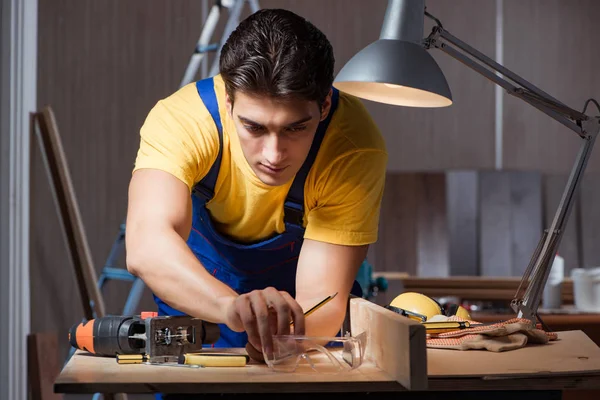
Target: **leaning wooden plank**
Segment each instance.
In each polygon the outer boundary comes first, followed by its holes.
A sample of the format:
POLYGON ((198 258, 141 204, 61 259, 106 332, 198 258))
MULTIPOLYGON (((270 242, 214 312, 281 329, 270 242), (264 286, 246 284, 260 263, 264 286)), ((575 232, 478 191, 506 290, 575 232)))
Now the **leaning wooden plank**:
POLYGON ((97 284, 96 273, 79 209, 77 200, 54 114, 51 107, 47 106, 40 112, 35 114, 38 128, 37 133, 41 151, 49 174, 51 188, 54 195, 59 217, 67 243, 68 250, 74 269, 81 298, 85 317, 88 320, 105 315, 105 305, 97 284))
POLYGON ((425 327, 418 323, 384 308, 370 301, 360 298, 351 298, 350 303, 350 323, 352 336, 367 331, 367 345, 365 353, 366 361, 372 362, 409 390, 427 390, 427 360, 425 327))

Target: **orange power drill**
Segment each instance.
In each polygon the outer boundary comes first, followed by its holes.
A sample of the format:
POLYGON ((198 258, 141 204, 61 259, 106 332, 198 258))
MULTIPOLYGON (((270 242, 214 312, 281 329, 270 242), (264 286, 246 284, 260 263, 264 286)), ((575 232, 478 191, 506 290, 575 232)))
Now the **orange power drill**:
POLYGON ((203 345, 215 343, 220 338, 220 331, 218 325, 188 316, 158 316, 156 312, 144 312, 137 316, 107 316, 73 325, 69 331, 69 341, 72 347, 101 356, 114 356, 122 354, 144 354, 151 358, 161 356, 178 356, 184 352, 188 353, 201 350, 203 345))

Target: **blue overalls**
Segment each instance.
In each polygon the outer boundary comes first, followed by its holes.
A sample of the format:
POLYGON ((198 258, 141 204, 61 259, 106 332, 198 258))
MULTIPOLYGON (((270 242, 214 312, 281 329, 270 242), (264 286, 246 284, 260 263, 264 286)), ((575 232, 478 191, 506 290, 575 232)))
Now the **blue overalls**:
MULTIPOLYGON (((214 90, 213 78, 209 78, 196 82, 198 92, 211 115, 218 130, 219 138, 219 153, 208 174, 194 187, 192 195, 193 211, 192 227, 187 243, 196 256, 209 272, 240 294, 272 286, 295 297, 295 282, 297 263, 303 241, 304 230, 302 223, 304 212, 304 184, 309 171, 315 159, 331 118, 337 107, 339 94, 337 90, 333 88, 332 105, 328 117, 319 124, 308 157, 295 177, 284 204, 285 232, 260 242, 251 244, 239 244, 219 234, 214 227, 205 205, 213 196, 222 158, 223 134, 217 99, 214 90)), ((213 347, 245 347, 247 340, 247 333, 231 331, 225 324, 220 324, 221 336, 213 347)), ((185 315, 171 307, 154 295, 154 299, 158 306, 159 315, 185 315)), ((359 285, 355 280, 352 293, 357 296, 363 296, 359 285)))

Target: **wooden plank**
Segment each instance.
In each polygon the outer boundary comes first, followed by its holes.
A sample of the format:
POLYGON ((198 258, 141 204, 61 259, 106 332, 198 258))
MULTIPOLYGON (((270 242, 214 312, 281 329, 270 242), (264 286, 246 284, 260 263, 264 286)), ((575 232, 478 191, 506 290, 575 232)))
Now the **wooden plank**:
POLYGON ((449 245, 449 262, 450 276, 468 276, 479 275, 478 255, 479 215, 478 176, 477 171, 449 171, 446 175, 446 190, 449 245))
POLYGON ((53 385, 55 380, 59 375, 61 368, 59 361, 58 346, 58 335, 54 332, 37 333, 29 334, 27 338, 28 376, 31 398, 31 400, 62 400, 63 396, 53 391, 53 385))
MULTIPOLYGON (((430 386, 438 391, 446 391, 456 393, 457 388, 468 393, 474 391, 481 391, 498 390, 497 395, 493 398, 502 399, 509 399, 566 400, 565 397, 561 397, 561 393, 556 394, 549 391, 562 391, 566 389, 576 389, 575 393, 581 393, 585 390, 598 390, 600 387, 600 375, 591 374, 587 375, 566 375, 549 377, 536 377, 533 375, 516 379, 512 378, 450 378, 430 378, 430 386)), ((576 397, 577 400, 595 400, 598 399, 594 397, 590 399, 580 397, 576 397)), ((485 398, 491 398, 487 396, 485 398)))
POLYGON ((516 276, 523 276, 524 273, 543 233, 542 214, 542 185, 541 174, 537 172, 518 171, 510 173, 510 214, 512 266, 511 275, 516 276))
MULTIPOLYGON (((581 236, 581 221, 580 216, 581 196, 580 194, 576 197, 571 211, 571 215, 566 225, 562 239, 557 252, 565 259, 565 275, 569 277, 571 269, 580 267, 582 265, 581 236)), ((543 178, 543 202, 544 210, 543 214, 544 222, 544 229, 549 229, 551 225, 565 188, 567 182, 568 176, 560 174, 545 174, 543 178)), ((582 188, 585 183, 585 179, 582 186, 582 188)))
POLYGON ((424 173, 417 176, 417 214, 418 259, 417 274, 425 277, 430 276, 441 277, 449 275, 449 255, 448 232, 446 209, 446 181, 444 173, 424 173))
POLYGON ((428 372, 430 377, 508 377, 512 378, 523 377, 531 375, 552 377, 556 375, 591 374, 600 374, 600 348, 588 337, 581 330, 573 331, 559 332, 559 340, 550 342, 546 345, 526 346, 520 349, 497 353, 488 351, 450 351, 442 349, 427 349, 428 372))
POLYGON ((480 173, 480 234, 480 275, 485 276, 512 276, 511 221, 510 174, 507 172, 499 172, 488 171, 480 173))
MULTIPOLYGON (((481 276, 465 277, 451 277, 443 279, 399 276, 395 279, 401 282, 401 287, 406 291, 415 291, 429 296, 436 297, 455 296, 462 299, 481 300, 504 300, 509 301, 513 299, 521 280, 521 277, 485 277, 481 276)), ((570 278, 566 278, 563 283, 562 288, 562 304, 566 305, 573 304, 573 283, 570 278)), ((387 279, 393 280, 396 277, 388 276, 387 279)))
POLYGON ((363 299, 355 298, 350 300, 350 316, 351 330, 353 337, 363 332, 367 332, 366 360, 370 361, 387 373, 404 387, 411 390, 423 390, 427 388, 427 373, 425 339, 425 329, 421 324, 363 299))
MULTIPOLYGON (((264 393, 367 392, 399 392, 407 390, 387 373, 369 361, 356 370, 341 374, 275 373, 263 364, 250 363, 245 367, 191 369, 145 365, 119 365, 110 357, 94 357, 78 351, 62 371, 55 384, 55 391, 61 393, 131 392, 140 393, 264 393)), ((495 353, 480 351, 455 351, 428 349, 420 360, 429 366, 428 391, 416 391, 420 395, 429 391, 445 391, 498 390, 506 393, 506 389, 521 390, 561 390, 566 388, 599 389, 600 385, 598 347, 592 347, 590 339, 579 331, 559 332, 560 340, 546 346, 532 346, 503 353, 495 353), (481 360, 485 361, 483 369, 477 370, 481 360), (486 373, 500 371, 500 374, 491 376, 486 373)), ((398 340, 391 337, 386 346, 398 340)))
POLYGON ((41 112, 36 114, 35 120, 38 127, 37 131, 40 148, 46 164, 49 177, 65 240, 66 240, 74 274, 75 274, 84 312, 84 317, 88 320, 105 315, 105 307, 103 298, 98 288, 96 273, 80 211, 77 196, 74 189, 69 168, 53 110, 50 106, 45 106, 41 112))
MULTIPOLYGON (((326 392, 340 392, 367 391, 380 384, 387 390, 403 390, 402 386, 391 378, 390 375, 371 363, 366 363, 357 369, 343 373, 327 373, 293 372, 285 373, 272 371, 264 364, 259 364, 253 361, 244 367, 206 367, 199 370, 194 369, 148 365, 118 365, 113 357, 94 357, 78 351, 67 364, 56 381, 54 390, 61 393, 93 393, 101 391, 105 393, 125 392, 133 393, 284 393, 321 391, 326 392)), ((245 351, 242 349, 228 349, 229 351, 245 351)))

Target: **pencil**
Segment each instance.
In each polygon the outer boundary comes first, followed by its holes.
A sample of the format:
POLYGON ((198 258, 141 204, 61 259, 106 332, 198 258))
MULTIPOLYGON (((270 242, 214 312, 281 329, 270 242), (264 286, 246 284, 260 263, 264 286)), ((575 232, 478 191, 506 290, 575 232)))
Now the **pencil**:
MULTIPOLYGON (((336 296, 338 292, 334 293, 334 294, 327 297, 314 306, 312 307, 303 314, 305 318, 327 303, 331 300, 336 296)), ((289 325, 293 325, 293 321, 291 321, 289 325)))

